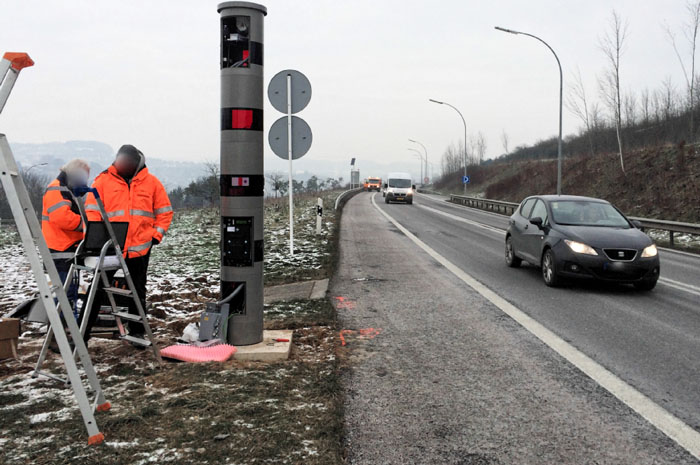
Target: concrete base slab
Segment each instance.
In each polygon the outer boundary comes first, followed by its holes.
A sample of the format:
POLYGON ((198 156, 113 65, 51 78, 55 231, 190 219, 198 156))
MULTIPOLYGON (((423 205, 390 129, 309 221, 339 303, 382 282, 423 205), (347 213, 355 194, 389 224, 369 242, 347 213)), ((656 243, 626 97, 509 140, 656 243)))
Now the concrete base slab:
POLYGON ((246 346, 236 346, 237 350, 233 357, 237 360, 270 362, 284 360, 288 359, 290 354, 293 334, 293 330, 265 330, 263 334, 263 341, 257 344, 246 346), (289 342, 276 342, 275 339, 287 339, 289 342))
POLYGON ((329 279, 302 282, 266 287, 264 291, 264 303, 268 304, 276 302, 303 299, 320 299, 325 298, 328 287, 329 279))
POLYGON ((309 299, 316 300, 325 298, 328 290, 329 283, 329 279, 325 279, 321 280, 314 281, 314 286, 309 299))

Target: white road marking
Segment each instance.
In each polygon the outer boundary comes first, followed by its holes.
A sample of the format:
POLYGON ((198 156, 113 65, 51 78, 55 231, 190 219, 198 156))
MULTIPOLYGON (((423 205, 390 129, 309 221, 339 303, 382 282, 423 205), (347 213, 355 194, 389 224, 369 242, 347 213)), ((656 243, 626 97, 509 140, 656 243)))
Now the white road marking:
MULTIPOLYGON (((419 207, 432 212, 449 218, 457 221, 475 226, 498 233, 502 236, 505 236, 506 231, 502 229, 455 215, 423 205, 417 204, 415 205, 419 207)), ((659 282, 671 288, 695 295, 700 296, 700 287, 693 286, 693 285, 669 279, 664 277, 660 277, 659 282)), ((456 207, 460 209, 465 207, 456 207)))
POLYGON ((700 434, 691 427, 627 383, 526 314, 445 258, 415 236, 390 215, 377 206, 374 198, 376 194, 371 197, 375 208, 419 247, 465 283, 493 304, 552 349, 587 375, 691 454, 700 460, 700 434))
POLYGON ((485 229, 495 232, 501 235, 505 236, 505 230, 478 222, 471 220, 436 209, 419 204, 416 204, 417 207, 433 212, 457 221, 465 223, 485 229))
POLYGON ((659 282, 669 287, 699 296, 700 296, 700 288, 689 284, 669 279, 664 277, 660 277, 659 282))
POLYGON ((418 193, 418 198, 422 198, 427 199, 431 201, 457 209, 468 209, 474 211, 475 213, 488 215, 502 219, 507 219, 510 215, 501 214, 496 212, 489 211, 454 203, 447 200, 438 200, 433 198, 426 194, 422 194, 418 193))

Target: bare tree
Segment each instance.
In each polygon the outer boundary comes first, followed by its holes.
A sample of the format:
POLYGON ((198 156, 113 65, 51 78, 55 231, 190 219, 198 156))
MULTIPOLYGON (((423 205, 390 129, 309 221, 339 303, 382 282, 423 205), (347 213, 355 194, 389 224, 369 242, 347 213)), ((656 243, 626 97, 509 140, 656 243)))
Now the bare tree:
POLYGON ((637 119, 637 100, 635 95, 633 91, 629 91, 628 93, 624 95, 623 100, 624 111, 625 119, 625 126, 630 127, 636 123, 637 119))
POLYGON ((599 40, 599 47, 607 59, 609 67, 600 83, 601 92, 611 111, 615 125, 621 169, 625 174, 624 162, 622 138, 621 134, 622 118, 622 105, 620 79, 620 64, 627 35, 628 25, 617 12, 613 9, 610 24, 610 29, 599 40))
POLYGON ((593 129, 588 100, 579 67, 573 78, 573 83, 570 88, 568 97, 566 103, 567 108, 577 117, 581 120, 584 125, 589 145, 590 154, 595 156, 593 140, 593 129))
POLYGON ((649 90, 650 89, 646 88, 641 91, 640 97, 640 107, 642 114, 642 121, 644 124, 648 124, 650 120, 651 113, 651 102, 649 90))
POLYGON ((695 68, 695 59, 697 39, 700 26, 700 0, 690 1, 685 5, 688 15, 688 21, 682 25, 682 32, 690 50, 688 64, 681 56, 675 34, 668 25, 665 25, 665 30, 681 66, 686 83, 688 96, 687 105, 689 112, 689 137, 691 142, 695 142, 694 116, 695 100, 695 83, 696 79, 695 68))
POLYGON ((285 179, 285 175, 279 172, 274 172, 270 174, 269 173, 268 177, 271 183, 272 189, 275 193, 275 197, 278 197, 280 193, 283 189, 283 185, 286 183, 285 179))
POLYGON ((502 130, 501 139, 502 145, 504 150, 504 154, 507 155, 509 154, 509 137, 507 133, 506 134, 505 129, 502 130))
POLYGON ((659 101, 661 106, 662 118, 667 122, 678 113, 677 102, 677 95, 676 88, 670 76, 668 76, 662 83, 662 87, 659 91, 659 101))
POLYGON ((483 133, 479 130, 476 140, 476 161, 479 165, 482 163, 486 153, 487 145, 486 139, 483 133))

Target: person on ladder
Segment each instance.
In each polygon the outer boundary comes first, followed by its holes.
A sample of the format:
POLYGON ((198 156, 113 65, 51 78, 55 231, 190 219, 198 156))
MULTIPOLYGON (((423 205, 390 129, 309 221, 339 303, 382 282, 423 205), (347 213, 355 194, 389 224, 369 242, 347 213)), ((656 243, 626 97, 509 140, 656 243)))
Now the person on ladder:
MULTIPOLYGON (((75 196, 70 193, 75 188, 87 186, 90 169, 89 165, 86 161, 77 158, 70 161, 62 167, 58 176, 48 186, 43 197, 42 218, 42 233, 51 253, 62 283, 65 283, 67 278, 74 279, 67 276, 77 248, 84 235, 83 222, 75 196)), ((74 281, 68 288, 67 296, 73 308, 74 313, 77 313, 76 304, 78 293, 78 284, 74 281)))
MULTIPOLYGON (((145 157, 142 152, 132 145, 123 145, 118 151, 114 162, 109 168, 98 175, 91 186, 96 188, 103 202, 110 221, 129 223, 124 251, 125 261, 144 311, 146 310, 146 293, 147 273, 151 247, 160 243, 167 231, 172 220, 173 210, 165 189, 160 181, 150 173, 145 163, 145 157)), ((101 305, 107 304, 107 298, 104 292, 100 289, 95 299, 86 328, 85 341, 89 339, 91 329, 97 318, 101 305)), ((85 209, 89 221, 102 221, 93 193, 88 193, 85 209)), ((131 336, 142 338, 144 333, 143 324, 129 321, 128 330, 131 336)), ((138 315, 138 311, 134 302, 129 301, 129 313, 138 315)), ((108 278, 113 279, 113 272, 108 278)), ((135 345, 138 349, 143 347, 135 345)))

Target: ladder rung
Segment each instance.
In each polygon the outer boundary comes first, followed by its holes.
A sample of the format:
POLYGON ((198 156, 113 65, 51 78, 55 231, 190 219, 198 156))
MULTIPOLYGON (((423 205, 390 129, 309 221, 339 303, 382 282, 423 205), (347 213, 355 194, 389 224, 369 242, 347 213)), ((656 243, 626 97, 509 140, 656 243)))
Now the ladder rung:
POLYGON ((107 287, 103 289, 106 292, 117 294, 125 296, 131 296, 132 294, 131 290, 127 289, 123 289, 114 287, 107 287))
POLYGON ((33 374, 32 372, 32 377, 41 376, 43 376, 65 384, 69 384, 69 383, 68 379, 57 376, 40 370, 34 370, 33 374))
POLYGON ((110 315, 116 311, 117 312, 121 312, 128 311, 128 307, 120 306, 115 306, 113 310, 112 307, 108 305, 102 305, 100 308, 101 315, 106 316, 106 315, 110 315))
MULTIPOLYGON (((96 269, 97 268, 84 265, 75 265, 75 269, 88 272, 95 273, 96 269)), ((116 265, 114 266, 104 266, 100 269, 103 271, 107 271, 120 270, 121 268, 120 266, 116 265)))
POLYGON ((135 315, 127 312, 113 312, 112 315, 116 318, 129 321, 142 323, 143 322, 140 316, 139 315, 135 315))
POLYGON ((128 335, 125 335, 121 337, 121 339, 137 344, 145 346, 151 346, 151 342, 147 340, 140 338, 128 335))

